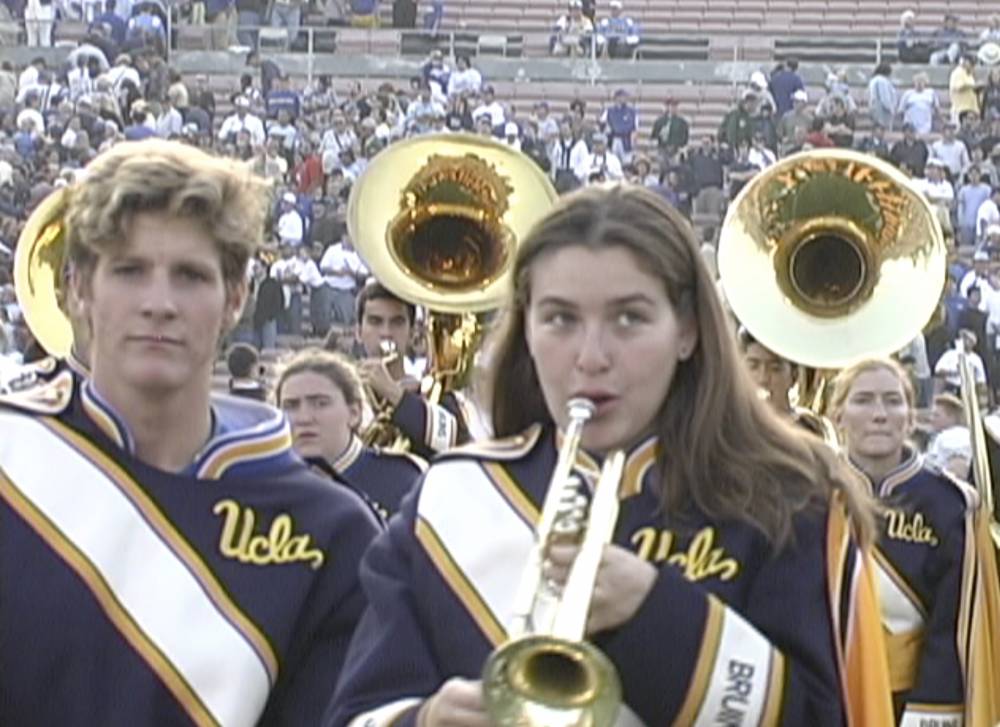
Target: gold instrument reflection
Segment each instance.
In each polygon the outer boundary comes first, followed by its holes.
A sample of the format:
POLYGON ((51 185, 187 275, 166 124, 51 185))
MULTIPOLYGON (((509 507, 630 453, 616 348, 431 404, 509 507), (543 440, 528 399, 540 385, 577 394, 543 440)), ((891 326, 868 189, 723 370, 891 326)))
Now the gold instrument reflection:
MULTIPOLYGON (((510 271, 518 242, 551 207, 558 197, 550 181, 532 159, 500 141, 466 134, 431 134, 397 142, 376 156, 353 187, 348 206, 348 231, 358 251, 377 280, 401 299, 427 309, 429 371, 420 387, 431 403, 438 403, 445 393, 465 386, 483 333, 481 314, 499 308, 508 295, 510 271)), ((383 440, 392 438, 386 432, 374 432, 369 436, 383 440)))
POLYGON ((514 597, 512 617, 507 625, 508 641, 491 654, 483 670, 483 694, 487 712, 495 725, 527 727, 611 727, 621 704, 621 685, 614 666, 601 651, 584 640, 587 617, 604 546, 610 542, 618 516, 618 491, 624 465, 624 455, 620 450, 607 457, 590 501, 581 491, 582 482, 572 473, 585 424, 595 412, 592 401, 577 398, 567 403, 569 419, 535 533, 534 543, 514 597), (580 547, 564 586, 560 589, 547 582, 543 572, 547 549, 552 542, 580 542, 580 547))
POLYGON ((806 151, 781 160, 750 180, 730 207, 721 232, 717 263, 724 292, 733 312, 754 338, 780 357, 814 371, 800 377, 796 401, 809 427, 829 438, 835 435, 831 424, 822 417, 829 373, 867 356, 887 355, 902 348, 921 330, 934 313, 945 281, 946 249, 940 225, 926 198, 893 166, 874 157, 845 150, 806 151))

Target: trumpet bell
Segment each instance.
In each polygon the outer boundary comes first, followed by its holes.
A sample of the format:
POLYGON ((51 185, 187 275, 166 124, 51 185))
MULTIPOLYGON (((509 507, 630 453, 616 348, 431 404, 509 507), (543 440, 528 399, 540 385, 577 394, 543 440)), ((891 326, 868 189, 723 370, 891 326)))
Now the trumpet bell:
POLYGON ((718 265, 724 292, 732 309, 753 336, 782 357, 815 368, 842 368, 865 356, 891 353, 906 345, 933 315, 945 279, 946 249, 940 224, 928 201, 897 168, 876 158, 847 150, 821 150, 791 155, 760 173, 747 184, 727 211, 719 242, 718 265))
POLYGON ((350 235, 373 275, 398 297, 442 313, 469 313, 495 309, 505 300, 517 241, 552 207, 558 197, 547 176, 529 157, 496 140, 470 134, 436 134, 416 137, 393 144, 375 157, 355 184, 348 203, 348 227, 350 235))
POLYGON ((621 701, 621 684, 613 665, 599 649, 584 641, 570 641, 543 635, 528 635, 509 642, 491 654, 483 670, 484 699, 486 710, 500 727, 518 727, 522 725, 544 725, 548 727, 611 727, 615 722, 621 701))
POLYGON ((41 347, 51 355, 61 357, 68 355, 73 345, 73 330, 64 308, 65 228, 63 217, 67 202, 66 189, 60 189, 47 196, 33 211, 22 230, 15 253, 14 266, 15 292, 26 323, 41 347))

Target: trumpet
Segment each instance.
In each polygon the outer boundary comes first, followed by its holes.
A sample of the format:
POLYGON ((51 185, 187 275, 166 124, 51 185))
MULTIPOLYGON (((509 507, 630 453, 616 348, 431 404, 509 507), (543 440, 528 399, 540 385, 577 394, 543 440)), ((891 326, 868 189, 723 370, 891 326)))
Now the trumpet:
POLYGON ((602 550, 611 539, 618 514, 618 491, 624 465, 624 452, 616 451, 605 462, 589 503, 580 489, 582 481, 572 474, 585 423, 593 416, 594 404, 585 398, 568 401, 569 422, 535 533, 535 541, 515 596, 513 612, 508 628, 508 641, 490 655, 483 672, 483 691, 486 711, 498 726, 577 727, 609 727, 614 724, 621 704, 621 682, 613 665, 601 651, 583 639, 602 550), (547 582, 543 570, 549 544, 568 541, 580 543, 580 549, 562 590, 547 582))
MULTIPOLYGON (((399 452, 405 452, 409 447, 409 441, 392 422, 394 407, 374 391, 370 384, 365 384, 365 392, 372 408, 373 419, 360 438, 366 446, 372 446, 399 452)), ((382 365, 388 366, 400 357, 395 342, 390 340, 383 340, 379 342, 382 365)))

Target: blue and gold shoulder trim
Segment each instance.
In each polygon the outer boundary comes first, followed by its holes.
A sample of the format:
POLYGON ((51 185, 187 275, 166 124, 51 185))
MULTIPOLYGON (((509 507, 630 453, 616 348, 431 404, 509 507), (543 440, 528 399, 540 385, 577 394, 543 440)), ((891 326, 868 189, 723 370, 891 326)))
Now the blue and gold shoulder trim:
POLYGON ((63 412, 70 404, 74 389, 74 380, 71 372, 65 369, 51 379, 38 378, 29 370, 25 375, 34 377, 29 383, 26 378, 21 386, 12 388, 11 392, 0 394, 0 407, 7 407, 37 414, 54 415, 63 412))
POLYGON ((429 463, 421 457, 410 452, 387 449, 374 448, 377 456, 386 456, 405 459, 411 465, 420 473, 426 472, 429 463))
POLYGON ((483 441, 476 441, 455 447, 440 454, 437 459, 450 459, 458 457, 473 458, 491 460, 515 460, 525 455, 533 449, 539 441, 543 427, 539 424, 535 424, 518 434, 502 438, 483 441))

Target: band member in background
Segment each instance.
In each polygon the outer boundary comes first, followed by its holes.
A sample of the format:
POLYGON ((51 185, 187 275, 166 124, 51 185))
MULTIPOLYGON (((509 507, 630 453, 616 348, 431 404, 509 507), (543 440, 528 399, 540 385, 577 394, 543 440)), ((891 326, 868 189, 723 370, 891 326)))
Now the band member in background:
MULTIPOLYGON (((624 709, 645 724, 709 725, 724 718, 727 689, 755 696, 740 703, 740 718, 748 724, 843 725, 848 717, 842 663, 854 679, 882 685, 872 700, 851 705, 853 724, 886 724, 891 716, 883 654, 860 660, 860 643, 882 645, 873 585, 849 533, 852 527, 866 539, 875 535, 871 507, 835 454, 816 439, 802 436, 760 400, 740 361, 714 288, 687 223, 653 193, 634 185, 586 189, 568 196, 533 229, 518 250, 510 308, 490 365, 493 421, 499 440, 457 448, 436 458, 401 511, 366 554, 361 576, 370 602, 324 725, 487 725, 480 674, 488 654, 505 639, 518 582, 534 540, 533 528, 551 479, 570 398, 587 397, 597 408, 585 426, 575 474, 589 482, 599 460, 614 449, 627 451, 615 540, 603 550, 586 635, 614 662, 624 687, 624 709), (837 637, 848 624, 861 641, 844 643, 837 637)), ((558 586, 576 554, 575 545, 548 545, 545 577, 558 586)))
POLYGON ((411 489, 418 477, 426 468, 426 462, 412 454, 381 451, 363 445, 357 434, 361 421, 364 399, 364 390, 354 366, 340 355, 316 349, 310 349, 297 353, 283 369, 276 384, 276 401, 290 421, 295 449, 306 459, 318 458, 330 466, 342 480, 367 496, 387 518, 396 512, 402 499, 411 489))
POLYGON ((357 364, 363 383, 370 387, 378 401, 370 402, 373 407, 390 406, 392 411, 392 423, 408 438, 411 451, 422 457, 429 457, 468 440, 469 434, 459 397, 449 392, 437 403, 429 402, 420 395, 420 376, 424 373, 410 366, 405 356, 412 339, 416 314, 415 306, 399 298, 376 281, 370 281, 358 295, 357 304, 358 336, 366 358, 357 364), (387 356, 381 350, 382 342, 389 342, 396 353, 387 356))
POLYGON ((903 367, 888 359, 868 359, 849 367, 838 375, 831 404, 834 420, 841 432, 847 457, 882 503, 881 532, 875 552, 895 711, 900 724, 906 726, 927 722, 943 724, 995 724, 1000 713, 978 711, 997 688, 996 682, 964 683, 972 665, 968 654, 972 644, 997 650, 1000 634, 975 633, 973 613, 984 607, 977 587, 983 568, 996 568, 989 550, 989 563, 977 562, 975 531, 980 498, 970 486, 930 464, 905 441, 915 422, 914 389, 903 367))
POLYGON ((739 344, 743 354, 744 361, 760 395, 767 400, 778 414, 789 418, 806 430, 835 443, 835 433, 830 430, 829 422, 807 408, 792 406, 789 393, 796 382, 797 365, 790 361, 779 356, 756 340, 746 329, 741 327, 738 333, 739 344))
POLYGON ((71 297, 89 326, 89 379, 65 369, 50 381, 0 399, 0 663, 18 665, 0 679, 0 723, 7 725, 299 725, 316 723, 337 677, 364 601, 356 578, 360 556, 378 530, 377 519, 356 493, 314 475, 293 451, 287 419, 266 404, 209 394, 218 343, 236 323, 247 293, 245 270, 263 231, 265 184, 243 167, 179 143, 151 140, 118 144, 89 165, 86 177, 70 190, 64 221, 71 297))

